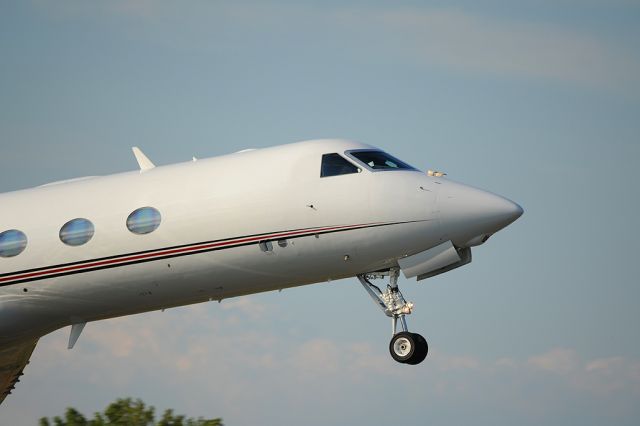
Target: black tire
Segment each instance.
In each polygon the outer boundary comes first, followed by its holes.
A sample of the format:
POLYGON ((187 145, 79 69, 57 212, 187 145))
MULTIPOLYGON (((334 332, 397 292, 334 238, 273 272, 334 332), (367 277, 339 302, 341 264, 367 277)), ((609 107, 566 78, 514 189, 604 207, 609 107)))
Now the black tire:
POLYGON ((413 357, 418 347, 416 340, 415 334, 407 332, 401 332, 394 335, 391 340, 389 346, 390 354, 394 360, 400 363, 405 363, 413 357))
POLYGON ((428 353, 428 344, 426 340, 422 335, 413 332, 413 336, 416 343, 416 349, 413 354, 405 363, 411 365, 416 365, 421 363, 426 357, 428 353))

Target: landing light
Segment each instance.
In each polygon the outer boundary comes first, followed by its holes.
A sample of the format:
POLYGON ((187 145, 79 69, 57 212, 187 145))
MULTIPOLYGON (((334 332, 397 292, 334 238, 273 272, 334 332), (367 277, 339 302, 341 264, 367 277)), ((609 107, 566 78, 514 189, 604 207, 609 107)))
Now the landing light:
POLYGON ((428 176, 437 177, 447 176, 447 173, 439 171, 429 170, 428 169, 427 173, 428 176))

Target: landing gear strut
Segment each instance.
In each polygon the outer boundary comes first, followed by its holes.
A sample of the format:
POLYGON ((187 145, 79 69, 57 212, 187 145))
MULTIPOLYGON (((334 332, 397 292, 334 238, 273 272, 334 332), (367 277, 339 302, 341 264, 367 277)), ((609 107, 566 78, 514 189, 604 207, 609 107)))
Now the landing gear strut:
POLYGON ((399 268, 391 268, 390 270, 358 275, 357 277, 364 288, 375 302, 392 321, 392 338, 389 347, 392 358, 398 362, 413 365, 421 363, 428 354, 428 342, 420 334, 408 332, 405 316, 411 314, 414 304, 405 300, 397 285, 399 274, 399 268), (370 282, 374 279, 383 279, 389 275, 389 282, 385 291, 370 282), (402 331, 397 332, 399 322, 402 331))

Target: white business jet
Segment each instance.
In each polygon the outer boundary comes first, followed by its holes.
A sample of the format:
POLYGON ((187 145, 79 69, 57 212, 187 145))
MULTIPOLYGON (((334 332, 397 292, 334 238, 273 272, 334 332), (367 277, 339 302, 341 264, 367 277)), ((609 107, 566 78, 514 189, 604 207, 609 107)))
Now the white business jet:
POLYGON ((73 347, 87 322, 150 311, 357 276, 363 287, 392 323, 391 356, 398 362, 417 365, 427 356, 428 344, 421 335, 409 332, 405 318, 414 309, 398 289, 398 275, 422 280, 471 263, 471 247, 481 245, 493 234, 516 220, 524 212, 520 206, 500 196, 445 179, 443 172, 422 172, 373 146, 342 140, 314 140, 160 167, 156 167, 137 147, 133 150, 141 170, 108 176, 80 178, 0 195, 0 403, 13 390, 40 337, 62 327, 71 326, 69 348, 73 347))

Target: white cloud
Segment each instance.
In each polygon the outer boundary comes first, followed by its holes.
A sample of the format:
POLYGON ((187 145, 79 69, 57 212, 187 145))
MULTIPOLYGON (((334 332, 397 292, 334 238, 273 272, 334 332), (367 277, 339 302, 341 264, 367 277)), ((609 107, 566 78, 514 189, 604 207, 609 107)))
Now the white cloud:
POLYGON ((580 362, 574 350, 562 348, 557 348, 543 354, 530 357, 527 363, 534 368, 558 374, 567 374, 577 369, 580 365, 580 362))
POLYGON ((378 47, 381 54, 399 51, 425 65, 435 65, 473 73, 484 73, 545 78, 609 89, 640 82, 640 59, 637 52, 625 50, 616 45, 588 34, 553 25, 478 16, 453 8, 442 9, 416 8, 369 12, 356 11, 342 14, 342 19, 350 26, 363 25, 372 37, 372 44, 378 47))
POLYGON ((439 356, 437 359, 437 363, 440 370, 445 372, 451 370, 475 370, 480 368, 481 364, 479 360, 471 356, 439 356))
POLYGON ((265 305, 257 303, 250 298, 237 298, 221 302, 221 306, 224 311, 230 311, 237 315, 243 315, 248 317, 253 320, 259 320, 265 316, 267 307, 265 305))
POLYGON ((129 1, 120 0, 90 7, 75 2, 61 5, 45 3, 47 11, 68 19, 80 19, 84 16, 111 15, 124 19, 132 37, 143 37, 149 42, 162 44, 171 49, 212 52, 218 49, 241 52, 256 43, 262 48, 268 47, 274 56, 289 43, 309 43, 319 57, 326 56, 329 61, 337 50, 346 53, 345 57, 389 63, 396 61, 446 69, 472 74, 489 74, 554 80, 594 88, 637 93, 640 82, 640 56, 635 48, 622 46, 619 41, 608 40, 570 26, 479 15, 461 8, 447 7, 370 7, 338 5, 318 5, 272 2, 197 2, 186 7, 181 3, 141 0, 129 1), (340 40, 339 45, 325 44, 325 39, 340 40), (226 33, 242 34, 242 42, 226 33))
POLYGON ((83 404, 84 395, 139 396, 157 406, 169 406, 198 415, 208 413, 224 416, 230 423, 252 424, 277 412, 281 423, 302 422, 307 412, 317 410, 316 401, 341 413, 327 413, 328 421, 339 422, 339 415, 353 417, 377 396, 420 411, 424 404, 482 406, 497 410, 506 405, 517 414, 543 416, 547 413, 564 409, 563 402, 569 395, 582 404, 591 404, 593 413, 606 412, 615 419, 633 412, 635 398, 640 397, 640 361, 619 356, 586 359, 570 348, 557 348, 525 358, 503 357, 485 360, 469 354, 453 355, 432 351, 422 365, 416 367, 400 365, 391 360, 387 351, 364 340, 342 341, 325 337, 299 338, 262 325, 277 322, 278 311, 252 297, 249 302, 222 304, 213 303, 88 324, 74 351, 66 351, 67 329, 45 337, 38 347, 24 379, 0 416, 0 423, 12 420, 30 406, 33 397, 45 400, 38 408, 41 414, 58 414, 70 403, 86 411, 101 409, 108 401, 97 396, 83 404), (243 309, 262 313, 260 322, 236 312, 243 309), (239 322, 230 324, 227 319, 236 316, 239 322), (616 410, 606 410, 616 400, 616 410))

